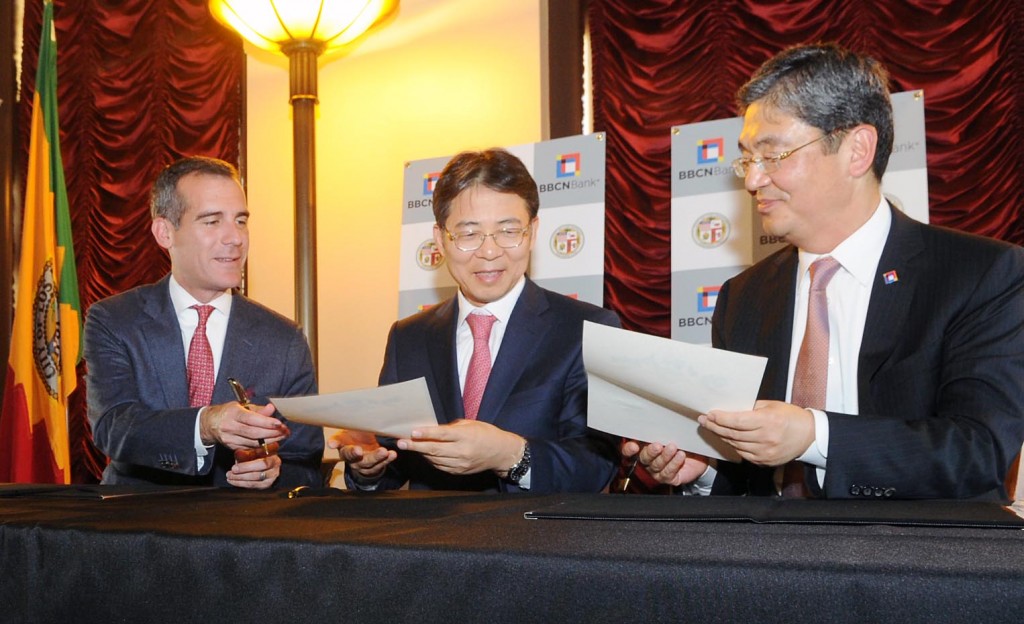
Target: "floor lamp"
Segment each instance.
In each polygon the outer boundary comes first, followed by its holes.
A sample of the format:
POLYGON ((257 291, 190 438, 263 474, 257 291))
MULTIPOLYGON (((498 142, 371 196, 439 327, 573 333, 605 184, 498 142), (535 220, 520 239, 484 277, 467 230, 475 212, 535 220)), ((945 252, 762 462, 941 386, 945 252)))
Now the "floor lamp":
POLYGON ((317 103, 317 60, 321 55, 345 46, 393 13, 399 0, 209 0, 212 15, 254 45, 289 57, 290 95, 293 117, 295 256, 295 298, 296 320, 301 326, 310 346, 315 367, 318 362, 316 240, 315 111, 317 103))

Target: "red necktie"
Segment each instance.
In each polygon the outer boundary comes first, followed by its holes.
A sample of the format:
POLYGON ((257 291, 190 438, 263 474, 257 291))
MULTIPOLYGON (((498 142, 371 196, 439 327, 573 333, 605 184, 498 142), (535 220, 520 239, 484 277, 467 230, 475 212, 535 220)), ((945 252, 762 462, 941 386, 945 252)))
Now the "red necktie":
MULTIPOLYGON (((824 409, 826 405, 826 395, 828 375, 829 323, 826 288, 841 265, 833 257, 827 256, 817 259, 809 268, 811 280, 809 292, 806 327, 795 368, 791 401, 795 405, 806 408, 824 409)), ((793 460, 785 466, 782 492, 784 497, 794 498, 807 497, 809 492, 804 481, 804 463, 793 460)))
POLYGON ((492 326, 496 319, 493 315, 471 314, 466 319, 473 336, 474 346, 467 373, 463 394, 465 418, 471 420, 476 419, 483 393, 487 383, 491 367, 491 358, 489 346, 489 338, 492 326))
POLYGON ((215 378, 213 356, 211 347, 206 335, 206 327, 207 321, 214 307, 210 305, 194 305, 190 307, 197 311, 199 319, 198 324, 192 338, 187 359, 187 373, 189 388, 189 396, 190 406, 197 407, 209 405, 212 399, 215 378))

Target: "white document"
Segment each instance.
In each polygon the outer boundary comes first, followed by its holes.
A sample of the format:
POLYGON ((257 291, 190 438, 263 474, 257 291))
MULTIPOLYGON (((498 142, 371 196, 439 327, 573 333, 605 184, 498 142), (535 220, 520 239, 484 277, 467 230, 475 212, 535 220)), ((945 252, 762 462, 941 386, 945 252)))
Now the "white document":
POLYGON ((409 438, 413 428, 438 425, 425 379, 421 377, 414 380, 373 388, 302 397, 282 398, 271 398, 270 402, 290 421, 328 427, 364 431, 392 437, 409 438))
POLYGON ((736 451, 716 435, 698 425, 696 418, 712 409, 739 411, 753 408, 767 362, 766 358, 735 353, 601 325, 587 321, 583 326, 583 358, 588 377, 588 426, 619 436, 647 442, 673 443, 682 450, 729 461, 741 461, 736 451))

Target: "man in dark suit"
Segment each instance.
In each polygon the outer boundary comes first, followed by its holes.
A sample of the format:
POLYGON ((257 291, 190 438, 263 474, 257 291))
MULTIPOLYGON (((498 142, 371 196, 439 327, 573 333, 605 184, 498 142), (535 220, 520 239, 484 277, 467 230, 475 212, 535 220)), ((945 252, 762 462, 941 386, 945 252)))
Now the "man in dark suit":
POLYGON ((583 320, 619 326, 615 313, 542 289, 524 276, 537 235, 539 199, 537 184, 519 159, 502 149, 460 153, 445 166, 433 194, 434 238, 459 289, 457 296, 394 324, 390 332, 379 383, 387 384, 425 377, 439 425, 413 431, 411 439, 384 441, 381 447, 369 436, 343 432, 329 441, 329 446, 340 449, 349 486, 361 489, 392 489, 409 482, 410 488, 510 492, 599 491, 609 484, 614 468, 615 449, 606 436, 586 429, 587 382, 581 354, 583 320), (481 395, 471 400, 477 349, 483 349, 489 373, 481 395), (486 317, 491 332, 474 342, 475 316, 486 317))
POLYGON ((154 284, 142 286, 93 304, 89 310, 84 329, 84 355, 88 365, 88 411, 95 445, 109 457, 102 483, 202 484, 263 489, 276 486, 321 485, 322 429, 301 424, 284 425, 266 397, 313 394, 317 389, 309 348, 300 330, 289 320, 231 290, 239 285, 248 249, 248 210, 236 170, 225 161, 191 156, 169 166, 157 177, 152 194, 153 236, 171 257, 171 274, 154 284), (195 306, 209 305, 205 333, 212 359, 210 377, 212 399, 190 400, 190 383, 186 364, 200 321, 195 306), (260 441, 280 447, 276 454, 236 461, 234 453, 261 449, 260 441), (241 406, 229 385, 229 377, 240 381, 253 405, 241 406))
POLYGON ((701 425, 728 441, 746 461, 742 464, 714 463, 664 444, 624 444, 623 454, 639 453, 640 461, 656 479, 702 494, 774 494, 793 471, 775 469, 789 465, 812 496, 835 498, 1007 498, 1005 477, 1024 440, 1024 258, 1020 247, 915 222, 890 206, 879 190, 894 139, 887 72, 876 62, 833 45, 791 47, 766 63, 737 94, 745 122, 739 142, 743 157, 732 163, 753 196, 766 231, 792 244, 722 285, 713 319, 713 346, 768 357, 768 366, 754 410, 743 412, 712 411, 700 417, 701 425), (796 402, 799 363, 811 332, 809 267, 822 257, 839 265, 827 286, 826 358, 818 368, 824 385, 822 406, 796 402))

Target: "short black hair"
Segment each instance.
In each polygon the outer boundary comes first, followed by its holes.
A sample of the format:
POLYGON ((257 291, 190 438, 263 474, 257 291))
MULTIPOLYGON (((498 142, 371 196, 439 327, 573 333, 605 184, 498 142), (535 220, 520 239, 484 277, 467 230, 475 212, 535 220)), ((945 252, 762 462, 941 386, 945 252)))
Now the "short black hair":
POLYGON ((737 105, 742 115, 753 102, 762 101, 822 131, 831 138, 826 140, 827 149, 837 150, 839 141, 833 137, 860 124, 871 125, 877 130, 878 138, 872 170, 878 180, 884 175, 893 146, 893 113, 888 85, 889 75, 885 68, 873 58, 855 53, 834 43, 819 43, 791 47, 765 62, 737 92, 737 105))
POLYGON ((539 208, 539 193, 535 180, 520 159, 506 150, 499 148, 492 148, 482 151, 464 151, 453 157, 444 168, 435 187, 432 205, 436 223, 444 227, 450 212, 452 202, 463 191, 473 186, 482 185, 496 192, 514 194, 525 200, 531 221, 537 216, 539 208))
POLYGON ((177 229, 187 207, 177 188, 180 180, 188 175, 197 174, 226 177, 240 183, 240 179, 237 169, 227 161, 205 156, 190 156, 181 159, 165 167, 157 177, 152 188, 150 201, 151 215, 153 219, 161 217, 166 219, 177 229))

